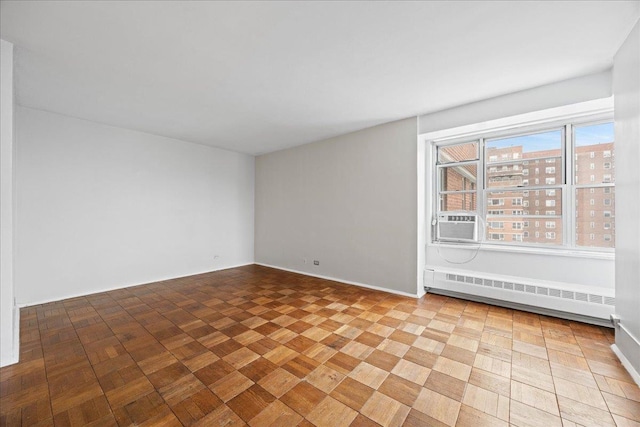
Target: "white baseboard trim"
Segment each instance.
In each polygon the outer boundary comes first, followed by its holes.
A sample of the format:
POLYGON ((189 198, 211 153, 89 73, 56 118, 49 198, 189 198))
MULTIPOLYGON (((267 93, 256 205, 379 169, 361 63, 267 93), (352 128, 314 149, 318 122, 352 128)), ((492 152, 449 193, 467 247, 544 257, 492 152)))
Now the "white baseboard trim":
POLYGON ((616 343, 611 346, 612 349, 624 367, 629 373, 636 384, 640 387, 640 374, 638 366, 634 366, 629 357, 635 354, 636 364, 640 359, 640 343, 621 323, 616 326, 616 343))
POLYGON ((163 278, 159 278, 149 282, 129 284, 104 288, 85 293, 70 294, 59 298, 52 298, 34 301, 19 303, 16 305, 20 308, 29 307, 54 302, 96 294, 121 289, 146 285, 158 282, 184 278, 219 271, 255 264, 252 262, 248 262, 235 265, 221 267, 216 269, 198 272, 182 276, 163 278))
POLYGON ((420 297, 416 294, 413 294, 405 292, 382 287, 356 282, 328 276, 320 275, 302 271, 286 268, 268 264, 256 262, 254 263, 261 266, 290 272, 299 274, 323 279, 356 286, 398 295, 414 298, 416 299, 420 297))
POLYGON ((13 325, 12 348, 12 353, 10 357, 1 359, 0 362, 0 367, 8 366, 19 362, 19 347, 20 343, 19 339, 20 335, 20 311, 18 307, 14 304, 13 311, 13 325))

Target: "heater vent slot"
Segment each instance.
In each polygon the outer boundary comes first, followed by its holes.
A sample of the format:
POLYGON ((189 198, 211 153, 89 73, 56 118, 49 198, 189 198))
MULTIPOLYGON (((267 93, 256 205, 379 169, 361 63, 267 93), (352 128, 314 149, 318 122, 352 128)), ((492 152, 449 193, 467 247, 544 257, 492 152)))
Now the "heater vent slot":
POLYGON ((514 292, 526 293, 555 298, 567 299, 592 304, 615 306, 615 298, 602 295, 570 291, 569 290, 511 282, 465 275, 447 273, 445 276, 448 281, 502 289, 514 292))

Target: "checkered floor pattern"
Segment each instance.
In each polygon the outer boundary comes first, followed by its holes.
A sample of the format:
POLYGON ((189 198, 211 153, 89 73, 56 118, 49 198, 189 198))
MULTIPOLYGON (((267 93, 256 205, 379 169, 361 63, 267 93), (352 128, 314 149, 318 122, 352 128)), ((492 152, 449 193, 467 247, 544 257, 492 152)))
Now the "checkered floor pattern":
POLYGON ((129 425, 276 426, 554 426, 640 426, 640 391, 610 349, 614 334, 609 329, 434 295, 413 299, 254 265, 118 290, 26 308, 21 311, 21 362, 0 370, 0 424, 8 426, 30 425, 91 426, 129 425))

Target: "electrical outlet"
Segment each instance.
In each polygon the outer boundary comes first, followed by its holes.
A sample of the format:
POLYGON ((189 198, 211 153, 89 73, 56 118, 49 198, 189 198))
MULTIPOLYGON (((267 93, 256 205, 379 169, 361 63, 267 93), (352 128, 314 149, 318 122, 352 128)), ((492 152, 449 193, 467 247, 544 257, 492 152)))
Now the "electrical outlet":
POLYGON ((319 261, 318 260, 314 260, 313 264, 314 262, 314 265, 318 266, 316 265, 319 265, 319 261))

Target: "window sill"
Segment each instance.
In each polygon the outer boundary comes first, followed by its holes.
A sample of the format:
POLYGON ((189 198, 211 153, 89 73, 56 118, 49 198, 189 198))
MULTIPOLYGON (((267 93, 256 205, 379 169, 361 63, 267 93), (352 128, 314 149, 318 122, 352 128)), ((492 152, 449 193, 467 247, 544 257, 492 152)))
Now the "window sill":
POLYGON ((430 242, 427 247, 438 248, 450 248, 477 250, 484 252, 503 252, 555 256, 592 259, 615 260, 615 251, 608 252, 562 248, 556 248, 554 249, 528 246, 519 246, 499 245, 487 243, 460 243, 458 244, 450 243, 430 242))

